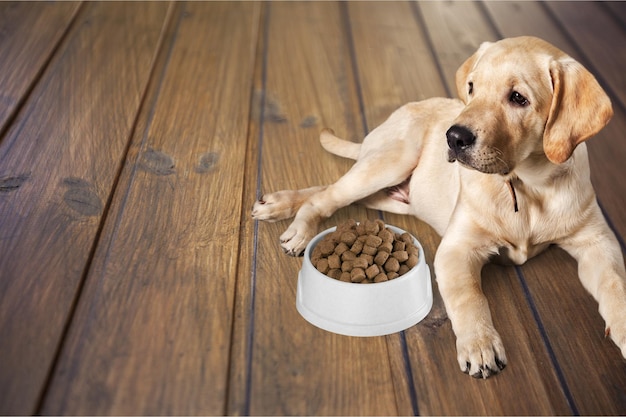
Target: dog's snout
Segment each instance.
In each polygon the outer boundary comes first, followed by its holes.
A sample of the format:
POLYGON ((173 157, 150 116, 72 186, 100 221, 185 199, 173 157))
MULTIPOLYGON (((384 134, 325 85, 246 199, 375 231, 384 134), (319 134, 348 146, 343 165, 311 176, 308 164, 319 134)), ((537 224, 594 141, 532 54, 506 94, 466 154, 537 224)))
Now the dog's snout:
POLYGON ((462 150, 474 144, 476 138, 472 131, 467 128, 463 126, 458 125, 454 125, 450 127, 446 133, 447 141, 449 148, 455 151, 462 150))

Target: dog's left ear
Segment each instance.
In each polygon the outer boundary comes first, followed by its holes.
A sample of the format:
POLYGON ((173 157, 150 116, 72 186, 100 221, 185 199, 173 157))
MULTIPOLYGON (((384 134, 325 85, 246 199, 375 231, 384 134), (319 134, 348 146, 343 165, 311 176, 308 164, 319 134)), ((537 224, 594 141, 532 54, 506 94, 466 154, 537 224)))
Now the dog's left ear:
POLYGON ((570 56, 559 60, 551 61, 549 70, 554 90, 550 109, 544 133, 543 144, 544 151, 549 160, 556 164, 560 164, 569 159, 577 145, 596 134, 606 125, 613 115, 612 105, 609 98, 592 74, 570 56))
POLYGON ((487 48, 493 44, 492 42, 483 42, 475 53, 466 60, 459 68, 456 73, 455 78, 455 82, 458 96, 463 102, 467 103, 468 93, 467 79, 470 73, 474 68, 476 64, 479 59, 484 53, 487 48))

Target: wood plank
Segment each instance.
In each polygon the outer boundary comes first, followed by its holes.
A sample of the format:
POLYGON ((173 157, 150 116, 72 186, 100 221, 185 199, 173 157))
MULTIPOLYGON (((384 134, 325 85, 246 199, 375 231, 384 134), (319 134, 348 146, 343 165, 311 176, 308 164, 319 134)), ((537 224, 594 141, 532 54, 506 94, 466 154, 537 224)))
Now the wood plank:
POLYGON ((577 411, 582 415, 623 415, 626 409, 626 363, 622 358, 620 353, 610 339, 604 337, 604 323, 598 312, 597 304, 581 285, 578 279, 576 262, 562 250, 555 248, 540 257, 531 260, 522 267, 523 274, 552 347, 572 396, 577 411))
MULTIPOLYGON (((569 409, 560 389, 554 370, 549 366, 550 362, 515 274, 511 269, 488 266, 483 272, 483 287, 491 303, 492 314, 506 346, 510 363, 504 373, 487 381, 476 381, 461 373, 456 362, 455 339, 438 292, 434 308, 428 319, 405 332, 409 353, 419 412, 426 414, 545 414, 568 413, 569 409), (532 402, 524 401, 528 395, 537 400, 532 402)), ((417 9, 389 10, 387 3, 350 3, 354 32, 356 55, 361 78, 372 81, 362 83, 365 108, 377 108, 378 91, 401 91, 392 104, 397 107, 420 95, 445 96, 447 91, 454 91, 454 85, 445 86, 441 79, 451 81, 459 64, 477 48, 481 41, 495 38, 484 17, 473 3, 426 2, 417 4, 417 9), (386 55, 385 59, 375 58, 373 51, 384 50, 385 46, 377 42, 393 45, 399 50, 405 45, 413 51, 413 55, 386 55), (374 68, 376 64, 389 68, 403 67, 413 69, 404 76, 398 74, 388 77, 380 77, 386 70, 374 68), (433 45, 436 56, 444 73, 440 75, 429 45, 433 45), (424 23, 428 38, 421 30, 424 23), (389 27, 399 27, 397 33, 389 27), (469 51, 472 41, 476 42, 469 51), (471 28, 471 35, 466 34, 471 28)), ((430 266, 440 239, 432 230, 415 219, 385 214, 385 219, 415 233, 425 246, 430 266)), ((389 97, 384 97, 385 104, 390 103, 389 97)), ((397 374, 402 375, 402 370, 393 369, 397 374)))
POLYGON ((42 3, 38 2, 1 2, 0 7, 0 39, 11 40, 0 42, 0 100, 0 132, 4 132, 7 123, 15 113, 25 98, 32 85, 45 68, 48 61, 78 11, 80 3, 75 2, 42 3))
MULTIPOLYGON (((260 415, 397 414, 396 395, 390 372, 385 338, 351 338, 322 331, 303 320, 295 309, 295 290, 301 259, 284 256, 278 244, 279 237, 290 222, 283 221, 273 224, 259 222, 251 287, 239 286, 253 293, 242 295, 250 301, 236 317, 242 321, 235 324, 239 334, 250 337, 249 360, 234 369, 232 378, 247 379, 249 384, 243 394, 230 413, 260 415)), ((300 188, 334 181, 351 166, 351 162, 328 155, 318 143, 318 133, 323 126, 333 127, 338 134, 361 141, 363 133, 348 47, 339 4, 324 2, 288 2, 268 4, 266 71, 264 120, 262 126, 261 193, 288 188, 300 188)), ((348 217, 360 219, 376 215, 357 207, 341 210, 320 228, 329 227, 348 217)))
MULTIPOLYGON (((583 414, 622 414, 626 408, 623 393, 626 388, 624 365, 619 353, 609 340, 602 339, 604 326, 597 310, 597 304, 583 288, 578 279, 575 261, 562 251, 554 249, 529 262, 521 270, 555 356, 562 369, 565 384, 571 392, 574 409, 583 414), (558 307, 554 304, 557 293, 558 307), (589 374, 588 378, 579 376, 589 374), (571 321, 576 316, 576 322, 571 321)), ((618 105, 613 121, 599 134, 588 142, 592 178, 599 200, 609 215, 617 232, 624 236, 626 232, 626 218, 622 215, 626 190, 618 179, 623 176, 622 162, 626 157, 623 147, 618 143, 626 126, 626 117, 618 105)), ((584 59, 576 51, 586 54, 592 46, 584 47, 572 45, 567 38, 554 24, 546 14, 542 5, 528 2, 506 3, 486 2, 486 6, 504 36, 516 36, 523 33, 539 36, 557 45, 578 60, 584 59), (512 11, 517 12, 512 19, 512 11)), ((612 32, 598 28, 596 36, 601 37, 601 44, 624 45, 614 41, 612 32)))
POLYGON ((619 1, 603 1, 601 4, 612 16, 622 27, 626 26, 626 3, 619 1))
POLYGON ((613 93, 621 103, 622 107, 626 107, 626 77, 624 77, 624 69, 626 65, 626 56, 623 52, 626 48, 626 31, 623 25, 617 22, 599 2, 580 1, 573 4, 566 2, 546 2, 545 4, 564 27, 567 33, 580 49, 584 50, 585 59, 583 63, 593 72, 597 74, 600 82, 605 88, 610 87, 613 93))
POLYGON ((43 409, 45 414, 182 415, 220 415, 225 413, 235 281, 238 265, 239 225, 246 145, 246 134, 248 114, 260 2, 198 2, 186 4, 177 4, 145 107, 142 112, 115 198, 64 350, 50 392, 43 409))
POLYGON ((45 74, 33 91, 20 114, 0 145, 0 177, 6 186, 0 196, 0 359, 0 414, 33 414, 51 367, 85 271, 104 211, 120 165, 151 68, 167 5, 160 3, 90 3, 82 10, 66 41, 57 52, 45 74))

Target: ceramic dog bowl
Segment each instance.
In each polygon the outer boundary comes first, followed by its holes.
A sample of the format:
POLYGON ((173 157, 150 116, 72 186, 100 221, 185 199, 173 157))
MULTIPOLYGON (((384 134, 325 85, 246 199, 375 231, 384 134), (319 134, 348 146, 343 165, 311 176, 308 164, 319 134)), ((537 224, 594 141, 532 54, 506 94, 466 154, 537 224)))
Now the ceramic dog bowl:
MULTIPOLYGON (((419 261, 417 265, 400 277, 384 282, 369 284, 361 284, 345 282, 331 278, 317 270, 311 262, 310 256, 313 249, 325 235, 334 231, 336 226, 319 234, 311 241, 305 250, 302 268, 298 278, 296 301, 297 311, 310 323, 324 330, 348 336, 380 336, 402 331, 420 322, 430 311, 433 300, 430 271, 425 261, 423 249, 419 242, 413 236, 413 241, 419 249, 419 261)), ((405 233, 401 229, 391 226, 386 226, 395 233, 405 233)))

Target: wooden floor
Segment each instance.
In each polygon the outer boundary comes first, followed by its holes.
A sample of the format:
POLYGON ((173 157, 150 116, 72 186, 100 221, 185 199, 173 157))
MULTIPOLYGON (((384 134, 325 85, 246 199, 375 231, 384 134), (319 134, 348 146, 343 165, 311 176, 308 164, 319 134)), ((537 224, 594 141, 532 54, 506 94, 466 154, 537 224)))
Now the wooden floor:
MULTIPOLYGON (((626 141, 626 3, 446 2, 253 2, 1 3, 0 8, 0 414, 127 415, 333 415, 494 414, 499 415, 626 414, 626 362, 605 334, 596 304, 578 282, 576 264, 562 251, 554 248, 520 268, 489 266, 483 270, 484 287, 510 363, 500 376, 478 381, 458 371, 453 333, 437 290, 432 312, 423 323, 388 337, 352 338, 324 332, 303 321, 295 309, 295 288, 302 259, 282 255, 277 239, 289 223, 256 223, 248 216, 253 203, 262 192, 330 183, 348 169, 350 162, 323 152, 317 134, 326 126, 356 142, 402 104, 432 96, 454 96, 453 73, 482 41, 525 34, 540 36, 574 56, 594 73, 612 98, 616 116, 589 144, 592 176, 601 206, 626 250, 626 141)), ((384 214, 385 221, 411 231, 422 241, 430 265, 440 237, 417 219, 384 214)), ((337 213, 322 226, 329 227, 345 218, 377 218, 381 214, 353 206, 337 213)))

